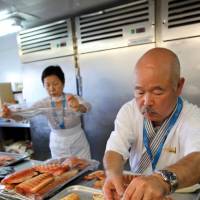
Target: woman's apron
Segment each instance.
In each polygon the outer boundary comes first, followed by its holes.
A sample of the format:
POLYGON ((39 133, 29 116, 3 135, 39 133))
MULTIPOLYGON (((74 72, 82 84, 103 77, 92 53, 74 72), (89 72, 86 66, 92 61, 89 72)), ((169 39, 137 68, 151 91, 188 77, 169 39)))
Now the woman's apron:
POLYGON ((89 159, 91 158, 89 145, 84 132, 82 128, 81 129, 81 124, 80 124, 75 127, 68 129, 53 129, 50 134, 50 146, 51 154, 52 158, 57 158, 73 156, 77 156, 81 158, 89 159))

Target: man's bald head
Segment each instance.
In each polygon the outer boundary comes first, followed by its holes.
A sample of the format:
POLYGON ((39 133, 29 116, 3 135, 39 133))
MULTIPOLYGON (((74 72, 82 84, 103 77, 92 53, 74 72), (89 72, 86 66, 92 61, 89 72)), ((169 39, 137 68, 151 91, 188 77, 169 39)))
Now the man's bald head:
POLYGON ((135 68, 134 79, 135 82, 134 87, 134 93, 137 105, 144 117, 151 121, 155 124, 159 125, 163 123, 170 115, 173 111, 177 102, 178 98, 181 94, 184 83, 184 78, 180 78, 180 66, 179 61, 175 53, 170 50, 163 48, 153 48, 147 52, 141 57, 137 63, 135 68))
POLYGON ((172 81, 174 86, 177 86, 177 84, 180 78, 180 65, 179 60, 176 54, 170 50, 165 48, 153 48, 148 51, 140 58, 136 64, 136 70, 141 67, 156 67, 158 71, 159 70, 165 70, 169 72, 170 78, 172 81))

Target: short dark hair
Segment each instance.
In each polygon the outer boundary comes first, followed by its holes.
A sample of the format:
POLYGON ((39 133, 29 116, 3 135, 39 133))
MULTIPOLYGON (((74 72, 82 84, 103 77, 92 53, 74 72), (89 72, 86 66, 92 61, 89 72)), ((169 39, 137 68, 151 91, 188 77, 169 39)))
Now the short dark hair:
POLYGON ((61 67, 57 65, 53 66, 54 65, 46 67, 42 73, 41 79, 43 84, 44 84, 44 79, 49 76, 54 75, 56 75, 60 80, 63 84, 64 86, 65 82, 65 78, 64 73, 61 68, 61 67))

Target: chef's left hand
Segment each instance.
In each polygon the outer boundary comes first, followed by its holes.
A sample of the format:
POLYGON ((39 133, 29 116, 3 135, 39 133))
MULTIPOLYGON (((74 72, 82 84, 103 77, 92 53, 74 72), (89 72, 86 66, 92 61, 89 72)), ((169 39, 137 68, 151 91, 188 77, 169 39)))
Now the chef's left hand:
POLYGON ((169 193, 169 185, 165 182, 159 177, 155 175, 151 175, 149 176, 139 176, 136 178, 134 178, 128 186, 124 193, 123 198, 123 200, 173 200, 165 195, 169 193))

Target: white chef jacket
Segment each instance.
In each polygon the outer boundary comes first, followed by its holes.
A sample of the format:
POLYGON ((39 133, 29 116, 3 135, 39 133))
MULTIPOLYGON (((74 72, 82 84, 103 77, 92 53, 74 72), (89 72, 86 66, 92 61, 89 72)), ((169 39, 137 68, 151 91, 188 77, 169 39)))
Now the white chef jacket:
MULTIPOLYGON (((111 150, 117 152, 123 156, 124 160, 129 159, 131 170, 134 172, 137 168, 142 155, 146 150, 146 149, 143 143, 143 116, 140 112, 136 104, 135 98, 133 99, 122 106, 122 107, 119 111, 115 120, 115 126, 114 130, 111 134, 106 146, 106 151, 111 150)), ((186 155, 192 152, 200 151, 200 108, 184 100, 183 101, 183 108, 175 124, 169 133, 164 144, 160 157, 157 164, 156 169, 161 169, 172 164, 173 164, 186 155)), ((149 167, 145 170, 144 174, 148 174, 152 172, 152 168, 150 164, 149 167)))
MULTIPOLYGON (((65 129, 57 128, 56 127, 55 119, 52 112, 57 111, 57 118, 62 117, 62 109, 56 108, 52 108, 51 103, 51 97, 47 97, 35 103, 28 109, 24 109, 20 112, 15 112, 15 115, 20 115, 26 118, 29 118, 39 114, 42 114, 46 116, 51 130, 50 137, 50 145, 49 143, 52 158, 59 158, 63 157, 76 156, 87 159, 91 159, 89 144, 87 140, 84 132, 81 126, 80 114, 73 112, 67 105, 64 112, 64 121, 65 129)), ((87 109, 87 112, 90 108, 90 104, 86 102, 80 97, 76 96, 79 101, 79 103, 84 105, 87 109)), ((67 104, 67 97, 73 95, 68 93, 64 95, 66 99, 66 104, 67 104)))

